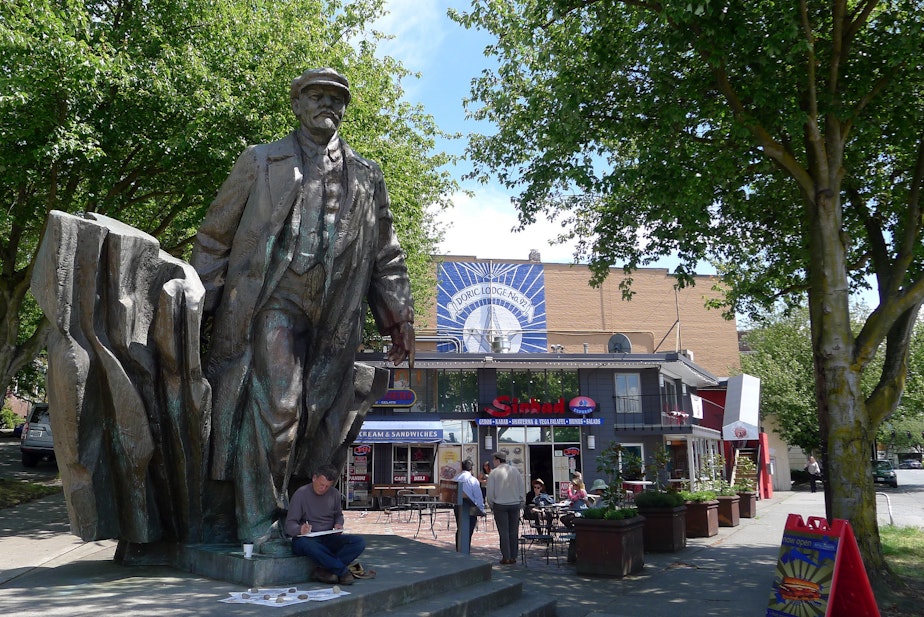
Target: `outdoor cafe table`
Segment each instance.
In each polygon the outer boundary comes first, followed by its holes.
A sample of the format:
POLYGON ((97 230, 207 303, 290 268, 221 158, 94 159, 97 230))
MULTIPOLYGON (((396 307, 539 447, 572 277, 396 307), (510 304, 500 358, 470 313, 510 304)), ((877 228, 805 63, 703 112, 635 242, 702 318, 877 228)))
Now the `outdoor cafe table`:
POLYGON ((537 523, 540 533, 544 531, 550 534, 558 526, 561 516, 570 510, 571 501, 562 501, 550 505, 534 507, 532 511, 539 514, 539 518, 537 523))
POLYGON ((643 491, 647 487, 655 483, 651 481, 623 481, 623 486, 625 490, 629 490, 635 493, 639 493, 643 491))
MULTIPOLYGON (((433 500, 419 500, 414 502, 409 502, 408 506, 412 512, 416 512, 418 516, 418 526, 414 536, 415 540, 420 532, 423 517, 429 517, 430 523, 429 528, 435 540, 437 536, 435 525, 435 519, 437 514, 445 513, 448 515, 454 514, 454 510, 455 504, 433 500)), ((452 518, 448 517, 447 521, 446 528, 449 529, 452 518)))

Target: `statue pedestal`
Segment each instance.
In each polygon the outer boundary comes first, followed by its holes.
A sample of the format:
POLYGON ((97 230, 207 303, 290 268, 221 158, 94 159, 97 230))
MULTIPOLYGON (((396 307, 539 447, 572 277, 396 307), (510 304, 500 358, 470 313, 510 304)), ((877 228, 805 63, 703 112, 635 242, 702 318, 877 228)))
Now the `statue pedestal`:
POLYGON ((251 587, 274 587, 304 583, 311 580, 311 576, 316 564, 307 557, 281 554, 267 555, 254 553, 251 559, 245 559, 241 544, 199 544, 187 545, 160 543, 141 545, 120 542, 114 560, 125 565, 164 565, 205 577, 251 587))

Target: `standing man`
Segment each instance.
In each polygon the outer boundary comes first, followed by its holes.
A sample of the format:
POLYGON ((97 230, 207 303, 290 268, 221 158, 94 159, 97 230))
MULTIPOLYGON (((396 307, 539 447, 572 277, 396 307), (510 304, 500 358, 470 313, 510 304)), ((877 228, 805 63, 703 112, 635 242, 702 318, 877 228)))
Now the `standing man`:
POLYGON ((504 565, 515 564, 517 560, 518 549, 520 512, 525 503, 525 485, 520 471, 507 463, 507 453, 498 450, 493 456, 494 469, 489 473, 486 493, 487 501, 493 512, 499 537, 502 559, 500 563, 504 565))
POLYGON ((338 475, 336 468, 325 464, 314 474, 310 483, 297 490, 292 498, 285 524, 287 534, 293 537, 292 544, 293 554, 310 557, 318 566, 312 575, 315 580, 325 583, 351 585, 355 580, 349 569, 349 564, 363 552, 366 545, 362 536, 336 533, 306 537, 307 534, 343 529, 344 519, 341 504, 341 494, 332 486, 338 475))
POLYGON ((268 539, 275 509, 287 507, 289 477, 308 480, 308 471, 328 462, 341 467, 365 413, 387 386, 387 371, 353 362, 360 343, 366 303, 370 308, 379 332, 391 338, 388 360, 397 364, 414 358, 414 312, 407 269, 393 227, 382 170, 374 163, 357 155, 337 133, 351 96, 348 80, 330 67, 305 71, 290 84, 291 107, 301 126, 280 141, 248 147, 240 156, 209 209, 196 237, 192 261, 205 287, 204 322, 212 324, 204 371, 212 387, 210 478, 233 481, 238 539, 268 539))
MULTIPOLYGON (((461 516, 469 515, 469 546, 471 546, 471 540, 477 521, 477 517, 484 514, 485 508, 479 480, 471 473, 473 469, 473 463, 469 458, 461 462, 462 471, 455 479, 457 483, 458 490, 462 491, 463 496, 461 516)), ((457 521, 457 529, 460 528, 457 521)))

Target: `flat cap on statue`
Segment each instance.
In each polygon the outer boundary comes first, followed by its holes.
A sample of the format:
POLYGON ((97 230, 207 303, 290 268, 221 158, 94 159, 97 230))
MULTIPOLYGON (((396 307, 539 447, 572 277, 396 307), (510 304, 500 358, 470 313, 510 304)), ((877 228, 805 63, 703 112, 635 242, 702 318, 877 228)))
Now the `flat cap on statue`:
POLYGON ((303 89, 309 86, 324 86, 333 87, 339 90, 344 94, 346 104, 350 104, 351 96, 348 79, 335 70, 326 66, 325 68, 309 69, 293 80, 290 92, 291 100, 298 98, 303 89))

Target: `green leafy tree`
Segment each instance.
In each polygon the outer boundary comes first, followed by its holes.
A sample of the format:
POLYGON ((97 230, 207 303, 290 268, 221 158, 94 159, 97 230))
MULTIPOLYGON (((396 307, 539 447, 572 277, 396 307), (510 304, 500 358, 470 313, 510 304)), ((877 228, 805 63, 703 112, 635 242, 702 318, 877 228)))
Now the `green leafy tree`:
POLYGON ((407 254, 417 296, 426 300, 429 255, 437 236, 424 208, 444 201, 456 186, 440 168, 448 158, 434 151, 435 137, 442 134, 422 108, 401 102, 401 80, 409 74, 396 60, 375 58, 376 37, 368 27, 383 11, 381 0, 111 0, 9 0, 0 6, 0 255, 0 390, 43 349, 48 326, 27 293, 34 256, 48 211, 95 212, 116 218, 158 237, 164 250, 184 257, 205 210, 239 153, 249 144, 276 140, 297 125, 289 103, 288 84, 307 67, 333 66, 349 77, 354 95, 341 130, 354 149, 380 162, 390 189, 399 235, 407 254))
MULTIPOLYGON (((777 421, 777 431, 787 444, 801 448, 806 452, 818 452, 822 445, 814 394, 814 381, 812 373, 811 329, 808 313, 803 307, 787 311, 778 311, 753 322, 742 339, 748 350, 741 358, 741 371, 761 378, 761 412, 765 415, 774 416, 777 421)), ((919 319, 910 341, 907 388, 902 399, 888 420, 879 426, 877 441, 891 451, 904 452, 924 447, 924 406, 921 402, 921 381, 924 370, 924 324, 919 319)), ((864 393, 868 395, 876 387, 875 376, 882 366, 881 352, 870 365, 872 370, 866 371, 861 382, 864 393)), ((856 323, 853 328, 858 332, 862 327, 862 323, 856 323)))
POLYGON ((821 442, 815 397, 813 373, 813 360, 809 319, 806 309, 789 312, 779 312, 768 315, 747 330, 743 341, 748 351, 741 356, 741 368, 743 372, 761 378, 761 395, 760 406, 762 414, 775 417, 778 433, 787 444, 798 447, 807 452, 818 452, 821 447, 821 442))
POLYGON ((747 312, 808 294, 817 414, 825 466, 832 480, 824 485, 828 516, 851 520, 868 570, 876 582, 888 582, 877 526, 874 490, 867 461, 877 428, 894 412, 905 386, 911 329, 924 298, 924 247, 920 196, 924 174, 924 69, 924 4, 902 0, 803 0, 799 2, 559 0, 475 0, 470 11, 454 15, 463 26, 483 28, 498 38, 486 50, 499 64, 474 81, 469 109, 474 117, 497 126, 494 134, 473 136, 468 149, 479 176, 495 176, 519 193, 520 221, 526 225, 540 215, 559 217, 584 241, 582 247, 599 281, 613 264, 622 264, 628 273, 663 256, 677 256, 679 284, 689 284, 700 259, 716 261, 729 291, 728 308, 747 312), (856 334, 851 328, 850 293, 873 282, 879 302, 856 334), (884 359, 869 395, 863 392, 860 379, 881 347, 884 359))

